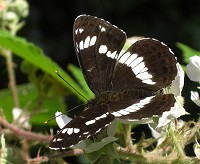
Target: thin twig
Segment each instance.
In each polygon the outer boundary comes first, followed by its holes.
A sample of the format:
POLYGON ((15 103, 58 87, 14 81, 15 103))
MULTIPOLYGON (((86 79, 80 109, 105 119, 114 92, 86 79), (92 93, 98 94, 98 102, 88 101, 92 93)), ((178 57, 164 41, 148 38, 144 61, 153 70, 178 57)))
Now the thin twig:
POLYGON ((51 159, 58 158, 58 157, 60 158, 72 156, 77 156, 85 153, 83 151, 82 149, 71 149, 73 150, 65 151, 61 151, 57 153, 51 154, 47 156, 39 156, 35 158, 29 158, 25 160, 29 163, 42 162, 46 162, 50 160, 51 159))
POLYGON ((5 48, 2 52, 3 54, 6 58, 7 67, 9 80, 9 86, 11 90, 13 98, 14 104, 15 107, 19 107, 19 101, 17 93, 15 76, 13 62, 12 55, 10 51, 9 50, 5 50, 5 48))
POLYGON ((15 134, 19 137, 23 137, 29 140, 32 140, 41 142, 45 142, 45 143, 49 142, 52 138, 52 136, 43 135, 43 134, 34 133, 30 131, 27 131, 23 129, 21 129, 11 124, 4 119, 5 118, 0 117, 0 124, 1 124, 9 129, 15 134))

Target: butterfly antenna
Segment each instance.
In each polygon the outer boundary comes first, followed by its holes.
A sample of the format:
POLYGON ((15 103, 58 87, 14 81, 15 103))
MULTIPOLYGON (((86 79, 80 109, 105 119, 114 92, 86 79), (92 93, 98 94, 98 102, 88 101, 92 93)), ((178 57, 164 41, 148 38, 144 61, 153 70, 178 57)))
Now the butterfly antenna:
POLYGON ((77 106, 72 108, 65 113, 62 113, 53 117, 46 121, 45 120, 45 124, 46 124, 51 121, 60 116, 64 114, 66 114, 75 109, 81 106, 84 106, 86 104, 79 104, 81 105, 77 105, 77 106))
POLYGON ((68 82, 59 74, 57 70, 55 70, 55 73, 65 82, 76 92, 87 101, 89 100, 78 91, 68 82))

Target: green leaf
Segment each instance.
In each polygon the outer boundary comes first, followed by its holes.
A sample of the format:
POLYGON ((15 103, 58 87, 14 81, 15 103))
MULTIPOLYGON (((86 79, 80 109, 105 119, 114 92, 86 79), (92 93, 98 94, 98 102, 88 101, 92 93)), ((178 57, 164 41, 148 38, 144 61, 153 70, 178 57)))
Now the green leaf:
POLYGON ((184 57, 184 61, 187 65, 189 62, 190 57, 194 56, 197 55, 195 56, 200 56, 200 52, 193 49, 186 45, 182 43, 177 43, 177 47, 181 49, 183 52, 184 57))
POLYGON ((118 154, 115 147, 113 143, 108 145, 107 145, 103 147, 103 152, 108 155, 111 156, 119 161, 120 161, 118 154))
MULTIPOLYGON (((34 111, 27 111, 27 112, 31 113, 31 123, 35 124, 44 125, 44 122, 53 116, 54 116, 56 111, 58 110, 64 113, 65 109, 64 97, 60 96, 47 97, 44 101, 43 104, 42 111, 40 110, 34 109, 37 107, 38 103, 38 95, 37 90, 35 86, 30 84, 26 84, 28 85, 23 85, 17 86, 17 91, 19 98, 20 104, 22 108, 22 109, 26 110, 27 109, 31 109, 34 111), (61 105, 61 109, 59 108, 61 105)), ((12 121, 12 112, 14 104, 13 99, 11 95, 11 91, 9 89, 5 89, 0 91, 0 108, 3 109, 4 115, 6 116, 7 120, 12 121)), ((52 121, 48 124, 52 124, 55 125, 55 123, 56 122, 52 121)))
POLYGON ((117 120, 116 119, 113 121, 112 122, 107 128, 107 135, 110 136, 114 136, 116 132, 117 126, 117 120))
POLYGON ((119 139, 114 137, 111 136, 107 137, 103 139, 99 142, 96 142, 89 145, 88 147, 84 148, 84 150, 86 153, 90 153, 96 151, 100 149, 106 145, 117 140, 117 139, 119 139))
POLYGON ((105 154, 103 155, 96 161, 95 160, 95 164, 113 164, 113 158, 112 157, 105 154))
POLYGON ((29 62, 35 66, 39 68, 46 73, 50 75, 62 84, 72 92, 83 101, 85 102, 86 100, 82 97, 72 88, 74 88, 83 95, 86 97, 85 93, 75 82, 68 74, 64 71, 54 62, 51 59, 44 55, 43 51, 39 48, 33 44, 28 42, 22 38, 14 36, 13 36, 9 33, 4 31, 0 31, 0 46, 1 46, 12 51, 14 54, 29 62), (71 87, 59 77, 58 76, 55 72, 56 69, 60 75, 73 87, 71 87))
POLYGON ((85 154, 88 160, 91 164, 93 163, 97 163, 95 162, 100 158, 102 154, 101 150, 93 152, 86 154, 85 154))

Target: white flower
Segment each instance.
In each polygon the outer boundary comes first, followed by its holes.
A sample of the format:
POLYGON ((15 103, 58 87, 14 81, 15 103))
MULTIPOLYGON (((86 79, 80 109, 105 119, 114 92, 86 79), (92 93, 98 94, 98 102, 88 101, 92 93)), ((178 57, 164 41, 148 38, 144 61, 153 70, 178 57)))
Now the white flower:
POLYGON ((191 91, 191 99, 196 105, 200 106, 200 100, 198 92, 195 91, 191 91))
POLYGON ((173 81, 171 85, 170 91, 176 96, 181 96, 181 94, 184 84, 184 76, 185 78, 184 72, 182 68, 178 62, 177 64, 177 75, 173 81))
POLYGON ((176 101, 174 107, 171 108, 170 111, 168 111, 164 112, 160 118, 159 119, 158 124, 156 128, 156 129, 160 129, 165 128, 167 124, 168 124, 175 118, 179 118, 180 116, 188 114, 188 112, 186 112, 182 105, 176 97, 176 101))
POLYGON ((61 113, 61 112, 57 112, 55 113, 56 121, 57 123, 60 129, 61 129, 72 120, 72 119, 64 114, 61 113))
MULTIPOLYGON (((158 129, 156 128, 154 122, 153 124, 149 124, 149 127, 151 131, 152 135, 156 140, 157 138, 157 146, 161 144, 166 138, 168 134, 167 132, 162 130, 163 129, 158 129)), ((185 123, 183 120, 179 119, 178 122, 175 123, 175 121, 172 121, 171 124, 171 129, 172 127, 175 131, 175 129, 179 129, 183 127, 184 127, 185 123)))
POLYGON ((183 107, 183 103, 184 101, 182 96, 181 95, 182 90, 184 85, 184 72, 182 68, 178 62, 177 64, 177 75, 173 81, 171 85, 171 88, 167 92, 165 89, 165 93, 173 93, 175 97, 176 101, 173 107, 168 111, 164 112, 160 118, 159 119, 158 124, 156 128, 158 129, 162 129, 163 128, 168 124, 175 118, 179 118, 180 116, 188 114, 183 107))
POLYGON ((186 71, 189 78, 191 80, 196 82, 200 82, 200 57, 198 56, 194 56, 190 58, 189 63, 186 67, 186 71))
MULTIPOLYGON (((191 80, 197 82, 199 82, 200 84, 200 57, 198 56, 193 56, 192 58, 191 56, 189 63, 186 67, 186 71, 188 76, 190 79, 191 80)), ((200 100, 198 92, 195 91, 191 91, 191 99, 196 105, 200 106, 200 100)))
POLYGON ((200 160, 200 144, 198 142, 196 136, 195 138, 194 151, 195 154, 198 159, 200 160))
POLYGON ((17 122, 25 128, 28 128, 29 126, 29 121, 28 123, 29 117, 29 116, 24 114, 22 110, 22 109, 15 107, 14 107, 12 111, 13 119, 15 121, 19 121, 17 122))
POLYGON ((166 138, 166 132, 163 131, 159 132, 154 129, 151 125, 152 124, 148 124, 149 127, 151 131, 151 133, 153 137, 153 138, 157 139, 157 146, 161 144, 166 138))

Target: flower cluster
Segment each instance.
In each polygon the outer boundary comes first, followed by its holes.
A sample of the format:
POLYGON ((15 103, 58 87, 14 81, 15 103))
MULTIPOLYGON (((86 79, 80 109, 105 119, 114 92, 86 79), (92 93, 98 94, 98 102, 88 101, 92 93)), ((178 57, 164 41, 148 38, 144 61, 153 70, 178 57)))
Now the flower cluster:
MULTIPOLYGON (((199 83, 200 85, 200 57, 198 56, 194 56, 190 58, 189 63, 186 68, 186 71, 187 75, 191 81, 194 81, 199 83)), ((191 91, 191 99, 196 105, 200 106, 200 100, 199 95, 197 91, 191 91)), ((200 89, 200 87, 197 88, 200 89)))
POLYGON ((24 0, 1 0, 0 3, 0 27, 4 30, 8 30, 13 32, 14 33, 15 33, 22 27, 24 23, 20 20, 23 19, 28 16, 29 11, 29 7, 27 2, 24 0))

